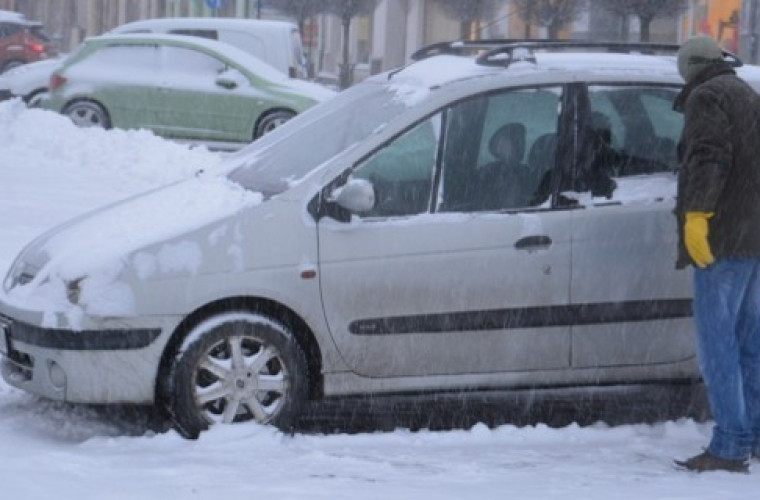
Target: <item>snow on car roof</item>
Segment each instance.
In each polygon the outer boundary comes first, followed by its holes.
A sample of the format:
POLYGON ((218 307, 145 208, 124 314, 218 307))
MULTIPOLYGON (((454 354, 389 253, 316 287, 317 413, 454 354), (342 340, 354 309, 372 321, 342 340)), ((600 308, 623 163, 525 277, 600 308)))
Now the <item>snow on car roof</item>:
POLYGON ((146 19, 127 23, 114 28, 110 33, 115 34, 134 29, 165 29, 169 28, 174 29, 191 28, 210 29, 233 28, 244 29, 256 24, 257 29, 281 29, 283 25, 289 28, 297 29, 296 24, 288 21, 234 18, 185 17, 181 18, 162 18, 146 19))
POLYGON ((107 34, 95 37, 91 37, 86 40, 87 43, 114 43, 119 42, 136 43, 157 43, 171 45, 196 46, 216 53, 233 61, 266 79, 276 81, 286 78, 279 71, 260 59, 234 46, 206 38, 187 35, 131 33, 127 34, 107 34))
POLYGON ((19 24, 23 24, 29 26, 38 26, 42 24, 38 21, 33 21, 26 18, 22 13, 14 12, 15 11, 0 10, 0 21, 7 22, 11 22, 19 24))
POLYGON ((473 56, 438 55, 413 63, 399 71, 390 73, 390 80, 402 84, 413 85, 430 88, 465 79, 487 75, 502 75, 506 73, 516 75, 527 73, 564 71, 579 74, 606 74, 611 76, 631 77, 635 75, 660 79, 672 79, 681 82, 677 69, 675 56, 633 54, 580 52, 535 52, 536 62, 518 61, 506 67, 479 65, 473 56))
POLYGON ((172 45, 194 46, 202 48, 218 54, 232 61, 256 75, 266 80, 309 97, 317 101, 322 101, 333 96, 334 92, 318 84, 290 78, 264 61, 234 46, 218 41, 195 36, 168 34, 107 34, 87 39, 86 43, 114 43, 118 42, 139 43, 150 42, 172 45))
POLYGON ((0 21, 22 21, 26 19, 23 14, 16 12, 4 10, 0 10, 0 21))

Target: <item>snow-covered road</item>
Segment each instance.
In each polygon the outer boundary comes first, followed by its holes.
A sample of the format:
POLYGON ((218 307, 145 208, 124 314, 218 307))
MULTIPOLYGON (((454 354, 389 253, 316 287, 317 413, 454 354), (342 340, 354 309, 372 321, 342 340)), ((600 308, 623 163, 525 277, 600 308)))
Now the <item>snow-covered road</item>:
MULTIPOLYGON (((698 475, 674 470, 671 460, 697 454, 708 439, 711 425, 682 420, 654 424, 547 427, 502 425, 491 430, 482 424, 465 430, 380 432, 284 435, 272 429, 251 425, 213 428, 197 441, 185 441, 172 431, 157 434, 144 430, 137 414, 113 419, 91 408, 56 404, 29 396, 0 382, 0 499, 216 499, 220 498, 341 499, 407 498, 416 499, 636 499, 752 499, 760 492, 760 462, 754 462, 750 476, 719 473, 698 475)), ((199 168, 212 169, 219 162, 218 154, 168 143, 147 133, 75 129, 66 119, 44 111, 26 110, 20 102, 0 102, 0 274, 4 274, 15 254, 39 232, 90 209, 193 173, 199 168)))

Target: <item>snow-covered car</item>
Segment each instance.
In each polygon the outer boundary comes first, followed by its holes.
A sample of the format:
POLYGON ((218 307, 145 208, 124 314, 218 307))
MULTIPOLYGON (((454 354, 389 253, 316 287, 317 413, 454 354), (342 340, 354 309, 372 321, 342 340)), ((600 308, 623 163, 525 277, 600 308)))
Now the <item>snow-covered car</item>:
MULTIPOLYGON (((301 39, 296 25, 289 22, 251 19, 213 18, 166 18, 142 20, 123 24, 111 30, 108 34, 153 33, 191 35, 220 41, 236 47, 262 60, 287 75, 293 77, 305 78, 306 74, 301 39)), ((0 73, 0 100, 18 97, 33 107, 47 90, 51 75, 61 64, 64 56, 26 64, 0 73)))
POLYGON ((65 56, 51 58, 21 65, 1 74, 0 75, 0 100, 8 99, 16 97, 20 98, 29 105, 36 105, 37 101, 47 92, 50 77, 53 71, 59 67, 65 56))
POLYGON ((53 72, 47 94, 39 100, 39 107, 68 115, 77 125, 129 129, 144 128, 164 137, 182 141, 199 142, 220 149, 236 149, 263 135, 314 104, 333 96, 334 92, 318 84, 290 78, 261 60, 229 44, 194 36, 153 34, 123 34, 89 38, 53 72))
MULTIPOLYGON (((672 213, 676 188, 676 147, 683 119, 671 106, 682 85, 673 55, 648 54, 662 46, 527 43, 453 44, 422 51, 414 64, 371 78, 296 117, 248 147, 224 159, 222 172, 209 172, 91 213, 39 237, 20 253, 3 282, 0 309, 2 375, 9 384, 49 399, 98 404, 133 403, 161 407, 184 435, 195 436, 213 422, 259 421, 290 429, 310 398, 445 391, 616 386, 700 380, 692 334, 690 273, 675 270, 676 226, 672 213), (513 137, 511 162, 502 158, 501 136, 513 137)), ((743 67, 740 72, 757 87, 758 69, 743 67)))
POLYGON ((0 74, 24 64, 48 58, 57 55, 57 47, 45 33, 42 23, 26 19, 22 14, 10 11, 0 10, 0 74))

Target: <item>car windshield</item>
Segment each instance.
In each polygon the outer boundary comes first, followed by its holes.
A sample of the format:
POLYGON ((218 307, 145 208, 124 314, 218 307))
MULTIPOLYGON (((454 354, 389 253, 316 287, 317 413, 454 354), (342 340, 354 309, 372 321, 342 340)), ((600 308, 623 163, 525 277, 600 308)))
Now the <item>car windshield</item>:
POLYGON ((229 160, 236 165, 228 175, 230 179, 250 190, 261 192, 267 197, 281 193, 318 166, 376 131, 406 109, 406 105, 397 95, 393 88, 382 82, 373 81, 361 84, 345 91, 324 103, 312 108, 231 156, 229 160))

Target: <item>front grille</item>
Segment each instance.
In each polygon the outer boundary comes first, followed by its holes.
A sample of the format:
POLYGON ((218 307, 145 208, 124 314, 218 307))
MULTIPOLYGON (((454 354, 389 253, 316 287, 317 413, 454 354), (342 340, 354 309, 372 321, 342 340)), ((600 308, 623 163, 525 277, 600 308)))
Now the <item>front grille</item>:
POLYGON ((9 91, 11 90, 4 89, 0 89, 0 101, 1 101, 7 100, 13 97, 13 94, 9 91))
POLYGON ((14 379, 20 382, 32 380, 34 365, 34 360, 30 355, 14 349, 12 339, 12 329, 14 322, 6 316, 0 315, 0 328, 2 328, 5 334, 2 337, 2 341, 6 343, 1 350, 7 354, 6 360, 8 361, 10 369, 9 376, 14 379))

